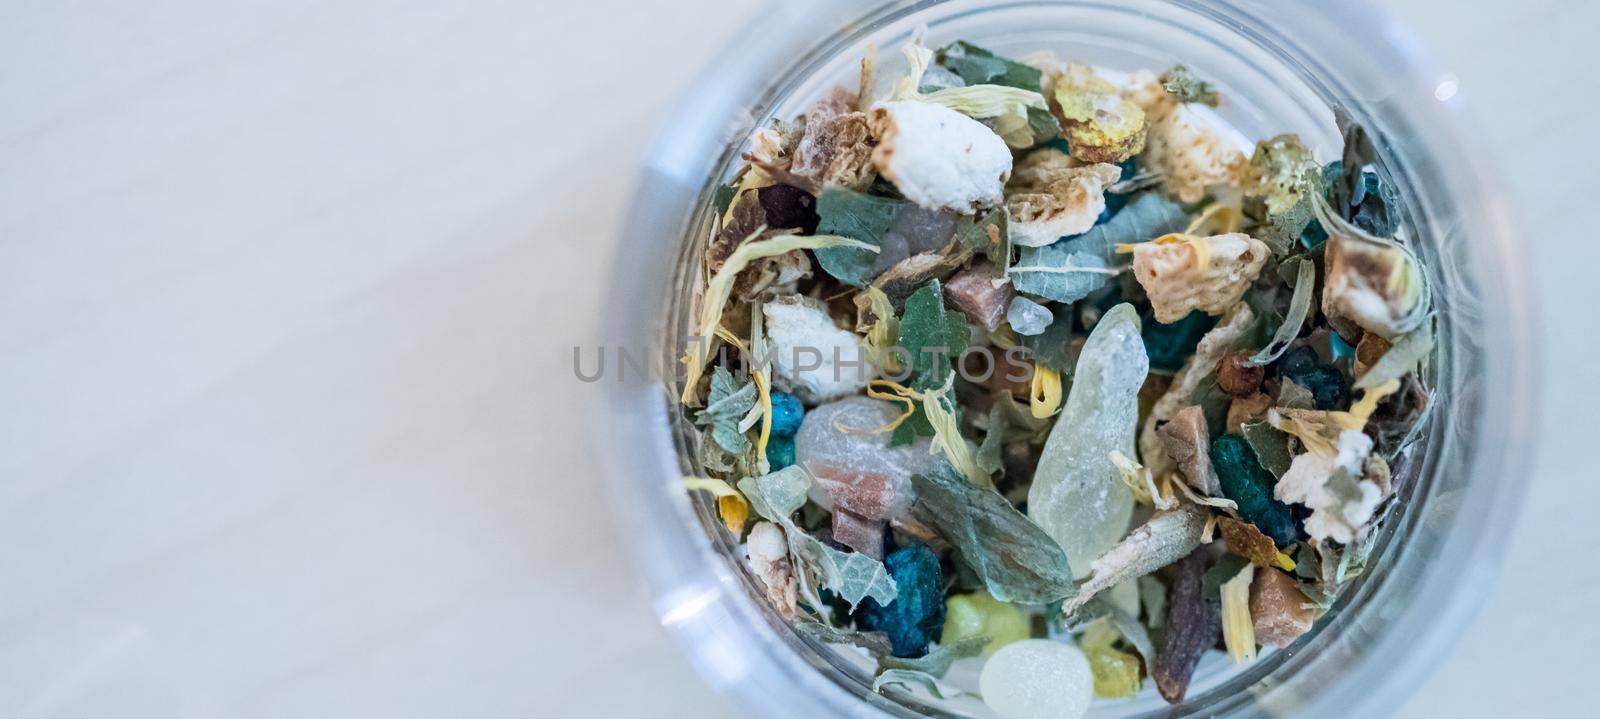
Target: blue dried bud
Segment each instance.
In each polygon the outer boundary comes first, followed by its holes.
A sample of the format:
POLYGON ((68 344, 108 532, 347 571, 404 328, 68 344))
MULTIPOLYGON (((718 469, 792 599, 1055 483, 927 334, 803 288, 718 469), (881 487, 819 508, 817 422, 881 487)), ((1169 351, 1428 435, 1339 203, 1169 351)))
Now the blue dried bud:
POLYGON ((938 557, 924 544, 914 543, 888 554, 883 563, 896 584, 896 598, 885 608, 869 597, 861 605, 863 623, 868 630, 884 632, 890 639, 892 655, 898 657, 920 657, 927 653, 929 642, 941 634, 945 619, 945 606, 942 576, 938 557))

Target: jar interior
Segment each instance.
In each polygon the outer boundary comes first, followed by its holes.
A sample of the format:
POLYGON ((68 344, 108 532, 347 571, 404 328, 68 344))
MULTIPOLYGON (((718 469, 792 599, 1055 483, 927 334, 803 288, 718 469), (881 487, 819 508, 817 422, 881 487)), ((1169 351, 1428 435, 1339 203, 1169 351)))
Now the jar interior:
MULTIPOLYGON (((1011 57, 1042 50, 1117 72, 1164 69, 1180 62, 1219 87, 1226 100, 1217 112, 1225 122, 1252 140, 1296 132, 1323 162, 1338 158, 1342 145, 1333 110, 1338 105, 1363 122, 1379 141, 1379 171, 1400 191, 1402 225, 1435 285, 1439 341, 1426 379, 1432 392, 1433 411, 1408 459, 1396 467, 1394 510, 1381 528, 1367 572, 1346 586, 1336 606, 1288 651, 1265 651, 1256 661, 1234 666, 1220 653, 1211 651, 1196 672, 1184 704, 1166 705, 1148 681, 1135 699, 1096 700, 1089 716, 1101 718, 1208 715, 1277 715, 1302 706, 1335 682, 1349 682, 1380 634, 1395 631, 1400 613, 1388 603, 1408 600, 1431 552, 1443 542, 1456 515, 1450 501, 1466 478, 1442 476, 1441 468, 1471 462, 1471 450, 1462 437, 1475 427, 1481 409, 1469 378, 1478 352, 1471 338, 1477 318, 1469 250, 1454 238, 1452 198, 1431 192, 1425 182, 1439 169, 1430 165, 1426 147, 1405 143, 1404 128, 1381 110, 1392 98, 1351 96, 1326 65, 1286 40, 1209 3, 1137 0, 1116 2, 902 2, 881 6, 823 38, 772 81, 765 96, 751 99, 749 122, 736 133, 700 190, 700 208, 682 244, 666 317, 668 330, 686 337, 701 252, 713 225, 712 192, 739 170, 741 142, 752 128, 801 114, 834 86, 856 87, 862 53, 877 48, 879 97, 906 69, 898 49, 920 31, 929 48, 962 39, 1011 57)), ((742 571, 740 546, 721 529, 713 502, 696 501, 694 511, 709 543, 732 568, 764 621, 797 656, 860 703, 892 715, 989 715, 979 701, 920 701, 897 693, 893 699, 873 693, 871 664, 799 636, 766 607, 756 580, 742 571)), ((687 427, 678 427, 678 456, 686 472, 696 472, 687 427)))

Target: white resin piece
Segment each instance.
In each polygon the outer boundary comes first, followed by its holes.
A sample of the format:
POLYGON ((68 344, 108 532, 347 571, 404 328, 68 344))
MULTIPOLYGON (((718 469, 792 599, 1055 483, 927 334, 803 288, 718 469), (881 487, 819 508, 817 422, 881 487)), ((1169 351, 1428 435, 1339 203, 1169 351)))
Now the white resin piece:
POLYGON ((1093 329, 1078 360, 1067 402, 1045 445, 1028 496, 1028 516, 1063 547, 1076 578, 1086 576, 1092 563, 1126 535, 1133 510, 1133 495, 1109 456, 1113 450, 1132 456, 1138 408, 1137 396, 1148 372, 1148 358, 1140 332, 1140 322, 1133 307, 1125 302, 1106 313, 1093 329))
POLYGON ((1042 639, 1028 639, 1005 645, 988 658, 979 677, 979 689, 985 703, 1003 719, 1075 719, 1085 714, 1093 697, 1093 679, 1089 663, 1081 651, 1073 644, 1042 639))
POLYGON ((1210 109, 1200 105, 1179 103, 1176 97, 1166 91, 1155 74, 1147 70, 1141 70, 1131 75, 1121 94, 1144 108, 1149 126, 1146 148, 1141 160, 1142 166, 1160 173, 1166 191, 1185 204, 1201 201, 1210 187, 1238 184, 1238 169, 1248 161, 1246 152, 1252 145, 1226 124, 1210 109))
POLYGON ((819 302, 796 296, 765 304, 763 311, 776 376, 802 399, 811 402, 819 402, 858 392, 866 386, 873 376, 867 354, 855 334, 837 327, 819 302))
POLYGON ((1271 253, 1265 243, 1242 233, 1229 233, 1194 240, 1204 244, 1204 252, 1189 242, 1146 242, 1135 245, 1133 252, 1133 269, 1136 278, 1148 295, 1157 323, 1176 323, 1195 309, 1217 316, 1235 305, 1259 274, 1271 253))
POLYGON ((904 100, 877 103, 870 112, 870 128, 878 143, 872 155, 874 165, 907 199, 927 209, 947 209, 966 214, 1003 202, 1003 189, 1012 169, 1012 153, 1001 137, 983 124, 943 105, 927 102, 904 100))
POLYGON ((1105 189, 1119 180, 1122 169, 1111 164, 1078 165, 1065 153, 1052 147, 1032 152, 1016 165, 1015 174, 1007 188, 1006 203, 1009 219, 1009 237, 1015 245, 1033 247, 1049 245, 1064 237, 1082 233, 1094 226, 1105 206, 1105 189))

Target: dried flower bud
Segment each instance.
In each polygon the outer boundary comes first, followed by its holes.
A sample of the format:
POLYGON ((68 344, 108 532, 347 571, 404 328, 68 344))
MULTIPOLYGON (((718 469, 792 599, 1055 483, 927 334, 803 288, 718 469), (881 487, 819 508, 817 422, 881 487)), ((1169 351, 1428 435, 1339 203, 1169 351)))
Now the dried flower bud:
POLYGON ((1326 312, 1349 320, 1363 329, 1390 340, 1405 334, 1419 326, 1427 314, 1426 281, 1415 258, 1402 247, 1334 234, 1328 239, 1326 249, 1326 275, 1322 303, 1326 312))
POLYGON ((1246 397, 1256 393, 1265 375, 1265 366, 1252 366, 1248 364, 1250 356, 1246 354, 1234 354, 1225 358, 1218 369, 1217 382, 1222 389, 1235 397, 1246 397))
POLYGON ((1163 81, 1145 69, 1134 74, 1121 94, 1144 109, 1149 126, 1146 147, 1140 157, 1141 166, 1160 172, 1165 191, 1185 203, 1197 202, 1204 198, 1208 188, 1224 185, 1236 186, 1248 160, 1242 150, 1231 141, 1214 120, 1183 104, 1163 86, 1163 81))
POLYGON ((795 616, 797 593, 797 583, 789 556, 789 548, 783 530, 772 522, 762 521, 753 526, 746 542, 746 551, 753 573, 765 587, 768 600, 786 619, 795 616))
POLYGON ((804 133, 793 153, 793 160, 789 173, 804 178, 817 187, 837 185, 860 191, 870 185, 876 173, 871 160, 873 146, 866 113, 855 111, 856 95, 840 88, 807 114, 804 133))
POLYGON ((1263 242, 1242 233, 1231 233, 1204 238, 1170 235, 1159 240, 1135 245, 1133 267, 1136 278, 1148 295, 1158 323, 1176 323, 1195 309, 1217 316, 1236 304, 1259 274, 1271 251, 1263 242))
POLYGON ((1105 207, 1105 188, 1120 179, 1121 169, 1115 165, 1101 163, 1078 167, 1067 154, 1053 148, 1046 148, 1030 154, 1017 165, 1006 192, 1006 206, 1009 216, 1009 237, 1018 246, 1039 247, 1053 243, 1062 237, 1082 233, 1093 227, 1105 207))
POLYGON ((1278 214, 1289 212, 1304 196, 1308 188, 1319 188, 1322 172, 1312 153, 1296 134, 1283 134, 1272 138, 1258 142, 1253 154, 1247 164, 1241 168, 1242 182, 1247 196, 1264 198, 1268 212, 1278 214))
POLYGON ((934 103, 906 100, 877 103, 870 112, 870 129, 878 144, 872 154, 873 165, 909 200, 927 209, 948 209, 967 214, 1002 203, 1004 186, 1012 168, 1011 151, 1002 139, 983 124, 947 107, 934 103))
POLYGON ((871 378, 867 355, 855 334, 837 327, 823 306, 813 300, 792 295, 762 306, 770 341, 776 377, 803 399, 813 402, 824 401, 861 391, 871 378))

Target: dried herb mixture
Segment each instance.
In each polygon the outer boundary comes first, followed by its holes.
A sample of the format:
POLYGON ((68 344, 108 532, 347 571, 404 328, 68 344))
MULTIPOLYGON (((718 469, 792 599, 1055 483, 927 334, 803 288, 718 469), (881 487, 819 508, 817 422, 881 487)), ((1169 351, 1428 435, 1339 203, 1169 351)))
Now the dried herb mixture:
POLYGON ((1228 98, 1185 66, 1110 80, 1092 67, 1039 54, 1018 62, 961 41, 933 51, 916 42, 904 49, 910 69, 887 96, 871 97, 872 59, 864 61, 861 88, 836 90, 801 116, 757 131, 734 181, 717 193, 717 221, 706 246, 693 335, 678 396, 695 433, 699 470, 686 487, 711 492, 726 532, 743 541, 756 586, 804 635, 868 652, 879 667, 875 690, 939 698, 976 694, 1000 716, 1080 716, 1093 699, 1134 696, 1148 686, 1176 704, 1207 653, 1246 663, 1264 649, 1293 646, 1361 570, 1396 490, 1390 467, 1405 457, 1429 406, 1433 319, 1428 279, 1403 238, 1394 189, 1374 170, 1373 142, 1347 121, 1343 157, 1325 165, 1293 134, 1242 145, 1211 109, 1228 98), (959 687, 945 675, 956 662, 982 663, 980 681, 959 687))

